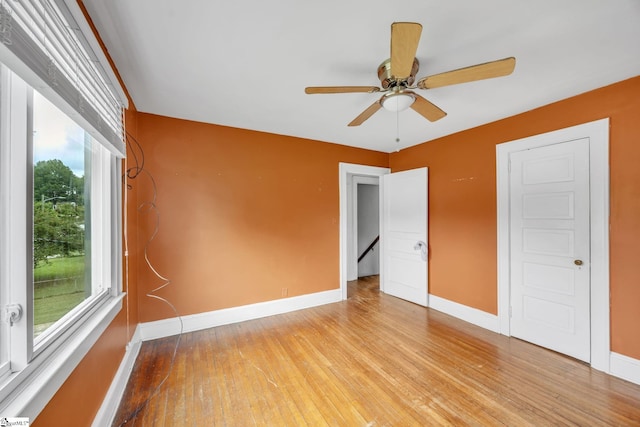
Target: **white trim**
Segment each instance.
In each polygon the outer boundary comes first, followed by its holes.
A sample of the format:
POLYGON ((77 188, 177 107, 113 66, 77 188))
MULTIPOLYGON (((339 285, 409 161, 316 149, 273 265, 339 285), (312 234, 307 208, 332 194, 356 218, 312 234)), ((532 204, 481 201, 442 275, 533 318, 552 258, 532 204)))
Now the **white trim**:
POLYGON ((184 316, 139 324, 141 340, 146 341, 171 336, 176 334, 196 331, 229 324, 270 316, 341 301, 341 294, 339 289, 327 291, 241 306, 184 316))
POLYGON ((615 376, 640 385, 640 360, 636 359, 620 354, 611 351, 610 360, 610 373, 615 376))
MULTIPOLYGON (((429 296, 430 308, 459 319, 465 321, 493 332, 500 333, 500 325, 498 316, 493 315, 477 309, 464 305, 430 294, 429 296)), ((634 383, 640 385, 640 360, 629 357, 611 351, 609 359, 610 372, 608 374, 634 383)))
POLYGON ((497 175, 497 201, 498 209, 497 222, 498 240, 497 251, 498 273, 498 314, 500 333, 510 336, 509 315, 510 296, 509 269, 509 153, 550 145, 554 143, 587 137, 589 138, 590 155, 591 252, 591 367, 609 373, 610 334, 609 299, 609 137, 609 118, 583 124, 502 144, 496 145, 497 175))
MULTIPOLYGON (((0 251, 2 270, 0 279, 3 290, 3 297, 7 299, 3 304, 20 304, 25 314, 31 312, 33 298, 32 287, 26 286, 33 279, 29 276, 31 264, 27 259, 27 255, 31 249, 31 238, 28 234, 30 217, 26 212, 30 202, 29 191, 29 178, 33 173, 28 167, 29 149, 30 145, 28 127, 30 102, 29 101, 29 89, 26 83, 5 66, 0 63, 1 75, 0 89, 2 113, 1 122, 2 168, 0 169, 2 222, 0 231, 3 236, 0 251), (24 283, 25 286, 11 286, 24 283)), ((27 366, 32 356, 32 348, 28 340, 34 335, 31 322, 21 321, 8 328, 8 334, 3 337, 4 345, 8 345, 8 356, 12 372, 19 371, 27 366)), ((5 395, 4 387, 0 387, 0 403, 5 395)))
POLYGON ((108 426, 112 425, 118 408, 123 396, 142 344, 140 337, 140 327, 139 324, 132 338, 126 348, 126 352, 100 408, 94 419, 92 426, 97 427, 108 426))
POLYGON ((433 309, 457 318, 488 330, 498 333, 500 332, 498 316, 482 311, 478 309, 445 299, 429 293, 429 307, 433 309))
POLYGON ((349 186, 353 184, 352 180, 355 175, 377 177, 390 173, 390 168, 377 167, 340 162, 339 165, 339 192, 340 230, 339 241, 340 239, 339 261, 340 287, 342 299, 347 299, 348 246, 348 230, 349 214, 347 206, 352 199, 354 192, 349 190, 349 186))
MULTIPOLYGON (((116 316, 122 307, 123 294, 108 300, 71 336, 51 354, 40 360, 44 363, 32 362, 28 367, 33 369, 29 374, 28 378, 23 379, 6 399, 1 402, 0 409, 0 414, 7 415, 17 415, 34 420, 55 394, 94 345, 116 316)), ((23 371, 15 375, 20 375, 23 371)))

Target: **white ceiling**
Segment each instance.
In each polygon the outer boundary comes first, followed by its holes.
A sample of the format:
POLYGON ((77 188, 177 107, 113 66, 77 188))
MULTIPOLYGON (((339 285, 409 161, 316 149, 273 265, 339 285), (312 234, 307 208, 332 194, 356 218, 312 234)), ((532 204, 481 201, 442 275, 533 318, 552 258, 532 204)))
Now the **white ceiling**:
POLYGON ((529 110, 565 98, 635 76, 640 75, 640 0, 394 0, 332 0, 316 1, 284 0, 245 0, 223 1, 199 0, 83 0, 139 111, 191 120, 305 138, 390 152, 529 110), (391 23, 397 21, 420 22, 424 28, 416 56, 421 64, 418 78, 514 55, 518 63, 511 76, 417 92, 449 113, 446 117, 432 124, 410 109, 397 115, 382 109, 358 128, 346 125, 379 97, 377 93, 305 95, 305 86, 355 85, 378 86, 377 66, 389 56, 391 23))

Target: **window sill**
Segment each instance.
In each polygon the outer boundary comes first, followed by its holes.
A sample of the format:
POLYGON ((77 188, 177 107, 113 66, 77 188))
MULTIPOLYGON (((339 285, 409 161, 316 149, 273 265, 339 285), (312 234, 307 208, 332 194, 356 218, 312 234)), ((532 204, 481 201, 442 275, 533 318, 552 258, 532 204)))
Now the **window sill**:
POLYGON ((67 337, 62 339, 60 345, 48 355, 42 354, 31 362, 24 370, 12 374, 0 387, 0 392, 3 396, 0 402, 0 412, 1 416, 26 417, 33 421, 51 399, 81 361, 120 311, 122 307, 122 303, 125 293, 116 296, 112 296, 104 301, 84 324, 67 337))

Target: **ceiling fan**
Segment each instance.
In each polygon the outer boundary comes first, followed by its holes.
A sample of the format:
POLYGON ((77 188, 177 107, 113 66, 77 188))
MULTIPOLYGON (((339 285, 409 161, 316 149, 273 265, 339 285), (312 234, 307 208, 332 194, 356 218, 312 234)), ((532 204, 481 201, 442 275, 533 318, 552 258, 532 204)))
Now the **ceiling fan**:
POLYGON ((509 75, 515 68, 515 58, 511 57, 446 72, 422 78, 413 86, 419 67, 419 63, 415 56, 422 30, 422 25, 418 23, 404 22, 396 22, 391 25, 391 57, 383 62, 378 68, 378 75, 382 88, 374 86, 341 86, 305 87, 305 93, 312 94, 357 93, 384 93, 381 98, 376 101, 353 120, 347 126, 359 126, 381 108, 393 111, 400 111, 411 108, 430 121, 434 122, 444 117, 446 113, 437 106, 413 91, 413 89, 428 89, 509 75))

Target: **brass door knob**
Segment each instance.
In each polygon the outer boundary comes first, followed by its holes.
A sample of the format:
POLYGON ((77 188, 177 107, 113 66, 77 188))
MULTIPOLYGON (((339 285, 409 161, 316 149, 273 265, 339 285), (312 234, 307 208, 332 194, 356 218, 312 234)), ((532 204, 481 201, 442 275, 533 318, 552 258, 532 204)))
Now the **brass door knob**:
POLYGON ((575 265, 579 266, 583 265, 583 261, 579 259, 576 259, 574 262, 575 265))

